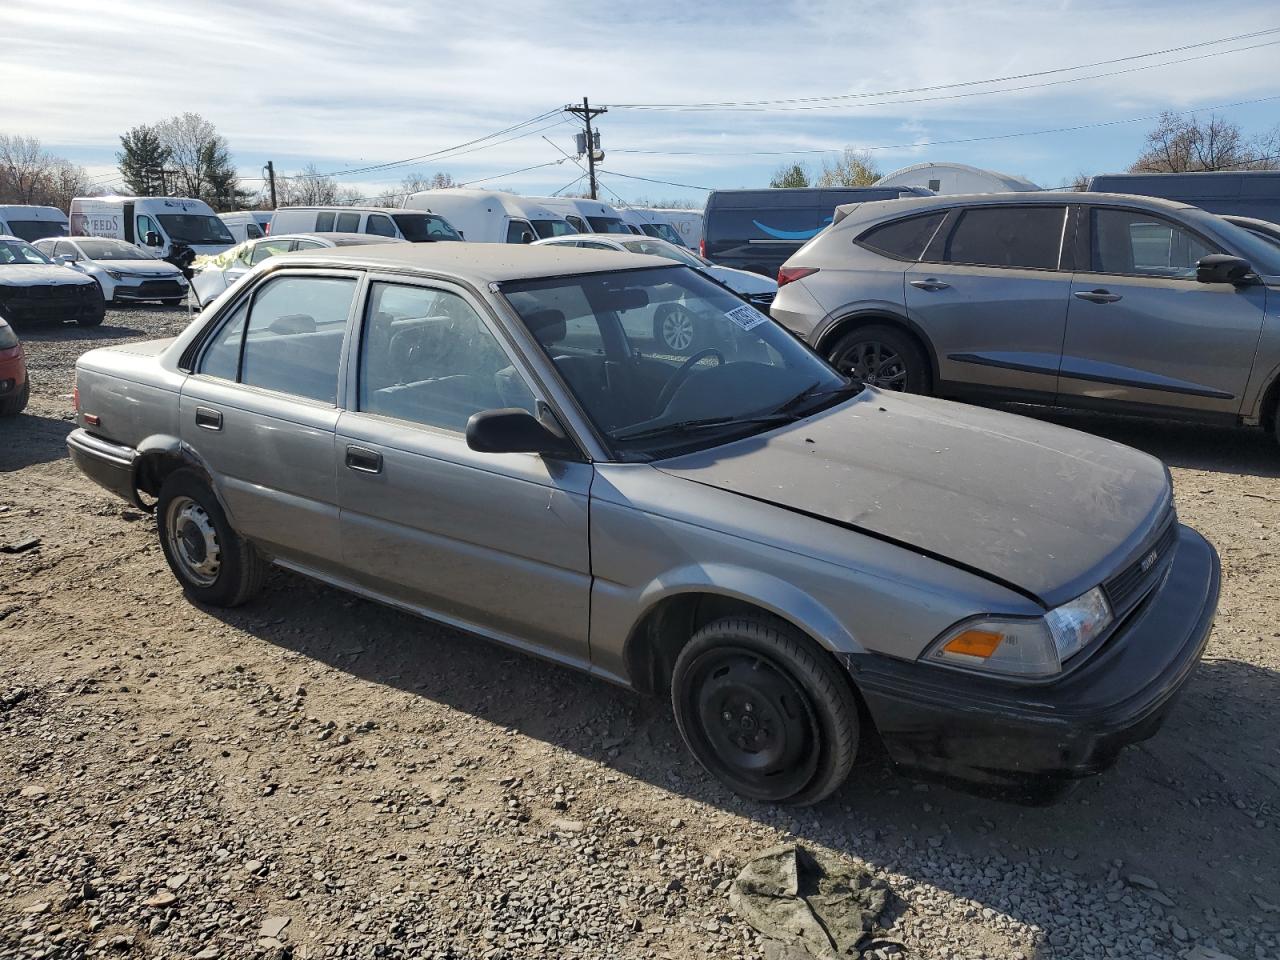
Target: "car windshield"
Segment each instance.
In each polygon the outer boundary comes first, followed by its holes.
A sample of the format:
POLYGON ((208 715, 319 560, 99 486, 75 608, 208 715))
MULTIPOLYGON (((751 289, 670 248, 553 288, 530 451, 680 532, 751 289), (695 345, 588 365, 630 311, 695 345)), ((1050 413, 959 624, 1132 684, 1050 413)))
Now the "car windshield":
POLYGON ((62 237, 68 234, 66 223, 50 220, 18 220, 8 219, 7 223, 13 235, 28 241, 34 241, 50 237, 62 237))
POLYGON ((595 426, 623 459, 649 459, 718 444, 792 420, 857 389, 775 323, 702 275, 682 266, 672 266, 503 283, 500 289, 552 361, 595 426))
POLYGON ((121 241, 98 239, 82 239, 77 242, 85 257, 91 260, 151 260, 156 259, 144 253, 135 246, 121 241))
POLYGON ((540 220, 534 219, 531 223, 539 238, 546 238, 576 234, 577 232, 567 221, 560 219, 544 219, 540 220))
POLYGON ((158 219, 171 241, 193 245, 226 244, 234 243, 234 239, 223 222, 215 216, 195 214, 159 214, 158 219))
POLYGON ((34 247, 24 241, 10 240, 0 240, 0 266, 7 265, 17 265, 52 264, 51 260, 34 247))
POLYGON ((1280 276, 1280 246, 1264 238, 1254 231, 1205 211, 1193 210, 1184 213, 1192 223, 1203 222, 1229 242, 1230 253, 1248 260, 1257 273, 1266 276, 1280 276))
POLYGON ((442 241, 458 241, 463 239, 443 217, 427 214, 394 214, 393 218, 405 239, 411 242, 442 241))
POLYGON ((699 270, 704 269, 704 263, 683 249, 661 240, 654 239, 621 240, 622 247, 631 252, 654 255, 673 260, 699 270))
POLYGON ((597 233, 633 235, 620 218, 615 218, 599 216, 587 216, 587 220, 593 231, 597 233))

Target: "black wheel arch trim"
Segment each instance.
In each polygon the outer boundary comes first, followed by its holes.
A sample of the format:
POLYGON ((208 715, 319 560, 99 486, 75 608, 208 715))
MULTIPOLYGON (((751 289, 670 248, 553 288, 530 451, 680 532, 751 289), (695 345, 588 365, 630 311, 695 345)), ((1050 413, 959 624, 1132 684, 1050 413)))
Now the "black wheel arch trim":
POLYGON ((937 352, 931 340, 922 328, 904 313, 885 307, 874 307, 841 314, 838 318, 825 323, 812 345, 813 349, 825 358, 827 349, 852 326, 865 326, 877 323, 896 326, 913 335, 923 348, 930 364, 930 382, 935 385, 940 381, 940 370, 937 352))

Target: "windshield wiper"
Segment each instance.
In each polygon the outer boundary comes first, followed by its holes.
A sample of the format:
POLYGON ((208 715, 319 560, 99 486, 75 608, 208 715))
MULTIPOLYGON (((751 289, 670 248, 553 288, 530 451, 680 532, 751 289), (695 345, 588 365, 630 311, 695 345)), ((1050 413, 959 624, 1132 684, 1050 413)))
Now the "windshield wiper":
POLYGON ((719 427, 768 423, 786 423, 793 422, 797 419, 794 415, 779 412, 762 415, 741 417, 727 416, 691 419, 639 429, 627 430, 611 434, 611 439, 617 441, 645 439, 674 433, 681 434, 719 427))
POLYGON ((812 400, 826 396, 847 393, 861 392, 864 386, 860 381, 852 380, 833 388, 818 389, 822 385, 818 381, 781 405, 775 413, 782 414, 792 414, 800 407, 812 400))

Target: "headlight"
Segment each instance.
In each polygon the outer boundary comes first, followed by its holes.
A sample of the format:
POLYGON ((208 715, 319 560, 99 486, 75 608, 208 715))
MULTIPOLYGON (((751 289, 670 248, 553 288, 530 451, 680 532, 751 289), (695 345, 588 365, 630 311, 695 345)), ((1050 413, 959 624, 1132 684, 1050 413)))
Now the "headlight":
POLYGON ((114 270, 109 268, 105 268, 108 275, 113 279, 118 281, 123 279, 129 275, 121 271, 114 270))
POLYGON ((1014 677, 1045 678, 1061 672, 1063 663, 1099 637, 1112 624, 1113 616, 1101 588, 1096 587, 1074 600, 1055 608, 1039 618, 978 618, 959 623, 936 641, 923 656, 925 660, 980 672, 1014 677))

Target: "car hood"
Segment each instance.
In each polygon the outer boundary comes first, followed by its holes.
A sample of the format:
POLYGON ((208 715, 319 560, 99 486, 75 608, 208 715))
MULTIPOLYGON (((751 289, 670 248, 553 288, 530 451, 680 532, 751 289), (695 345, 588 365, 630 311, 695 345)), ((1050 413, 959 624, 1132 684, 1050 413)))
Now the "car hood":
POLYGON ((1015 415, 935 399, 866 389, 853 400, 781 429, 655 464, 664 472, 845 526, 967 568, 1031 595, 1049 607, 1070 600, 1111 576, 1162 520, 1172 497, 1167 472, 1160 460, 1114 442, 1015 415))
POLYGON ((61 265, 29 264, 9 264, 0 267, 0 286, 35 286, 84 284, 96 282, 81 273, 61 265))
POLYGON ((711 265, 705 268, 708 273, 721 283, 738 293, 750 295, 777 292, 777 282, 771 279, 749 271, 715 265, 711 265))
POLYGON ((105 270, 113 270, 123 273, 161 277, 170 277, 181 274, 180 270, 170 262, 159 260, 93 260, 88 262, 93 266, 105 270))

